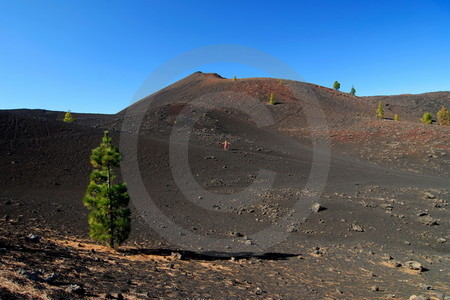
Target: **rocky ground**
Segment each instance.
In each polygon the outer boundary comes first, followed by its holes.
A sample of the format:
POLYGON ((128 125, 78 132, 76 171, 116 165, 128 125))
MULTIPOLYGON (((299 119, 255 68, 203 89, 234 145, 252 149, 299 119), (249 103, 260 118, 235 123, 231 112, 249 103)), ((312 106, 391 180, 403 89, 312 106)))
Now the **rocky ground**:
MULTIPOLYGON (((443 293, 448 292, 448 256, 439 250, 427 251, 423 245, 416 245, 424 243, 435 249, 443 249, 444 239, 433 236, 421 236, 429 230, 419 230, 413 233, 405 231, 405 237, 414 242, 410 242, 396 236, 397 232, 387 235, 385 239, 399 240, 396 245, 385 241, 371 241, 370 232, 377 229, 361 221, 355 224, 349 215, 338 221, 344 225, 338 235, 342 237, 330 239, 330 235, 313 238, 327 233, 326 224, 330 221, 325 210, 316 213, 307 223, 306 227, 289 241, 295 252, 240 256, 212 256, 179 250, 147 248, 142 244, 129 245, 116 251, 95 244, 91 241, 30 225, 25 220, 11 219, 1 221, 1 262, 0 277, 2 283, 0 293, 2 299, 76 299, 82 297, 90 299, 102 298, 110 299, 179 298, 219 298, 290 299, 299 297, 329 299, 407 299, 413 294, 430 299, 446 299, 443 293), (322 228, 317 228, 316 224, 321 224, 322 228)), ((398 229, 407 231, 407 226, 399 226, 398 229)), ((418 216, 412 222, 422 223, 418 216)), ((419 226, 440 226, 427 223, 419 226)), ((371 209, 378 209, 372 204, 371 209)))

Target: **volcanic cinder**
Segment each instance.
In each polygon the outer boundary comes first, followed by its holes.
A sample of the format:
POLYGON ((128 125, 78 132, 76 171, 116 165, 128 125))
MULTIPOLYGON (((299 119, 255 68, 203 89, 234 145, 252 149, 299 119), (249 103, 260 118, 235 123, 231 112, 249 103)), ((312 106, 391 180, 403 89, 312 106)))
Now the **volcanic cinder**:
POLYGON ((267 78, 225 79, 218 75, 197 72, 137 102, 115 115, 73 113, 75 123, 63 123, 64 112, 37 110, 0 110, 0 299, 57 299, 113 297, 117 299, 176 298, 358 299, 409 298, 412 294, 443 299, 450 291, 449 244, 450 126, 424 125, 419 120, 424 112, 436 112, 444 105, 450 108, 450 91, 413 95, 358 97, 309 83, 267 78), (98 145, 106 129, 123 154, 120 179, 127 182, 132 200, 133 226, 129 241, 120 250, 112 250, 88 240, 87 211, 82 203, 91 168, 89 161, 90 151, 98 145), (375 119, 377 101, 383 101, 386 119, 375 119), (272 92, 275 97, 275 105, 268 102, 272 92), (223 141, 230 143, 229 149, 223 150, 223 141), (400 115, 400 121, 393 121, 394 114, 400 115))

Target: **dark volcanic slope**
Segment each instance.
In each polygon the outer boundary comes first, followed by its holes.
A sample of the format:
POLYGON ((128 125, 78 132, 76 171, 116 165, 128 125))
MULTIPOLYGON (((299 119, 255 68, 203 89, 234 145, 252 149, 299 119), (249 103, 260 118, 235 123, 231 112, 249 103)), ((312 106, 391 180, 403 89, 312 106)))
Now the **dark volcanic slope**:
MULTIPOLYGON (((284 80, 255 78, 233 81, 214 74, 194 74, 140 101, 115 115, 74 114, 76 121, 73 125, 61 122, 64 113, 26 110, 0 111, 0 212, 22 229, 16 233, 9 227, 9 237, 0 241, 10 249, 17 249, 9 241, 20 236, 27 227, 31 233, 33 226, 86 239, 86 211, 81 202, 88 180, 90 150, 99 143, 103 130, 109 129, 124 155, 122 177, 128 182, 134 205, 132 242, 138 242, 142 247, 159 248, 190 250, 194 253, 213 250, 223 259, 246 249, 249 253, 274 252, 288 260, 284 263, 263 260, 240 267, 224 263, 216 268, 230 271, 227 280, 241 282, 228 285, 228 293, 215 294, 211 291, 223 281, 218 279, 199 291, 179 281, 179 297, 232 297, 249 298, 259 294, 248 282, 252 281, 265 288, 263 296, 277 298, 353 298, 386 297, 394 293, 407 298, 421 282, 433 285, 441 292, 448 290, 448 256, 449 222, 447 204, 449 200, 449 127, 422 124, 417 120, 425 110, 435 112, 444 104, 449 107, 449 92, 401 96, 357 97, 312 84, 284 80), (396 263, 381 259, 387 252, 403 264, 408 260, 420 260, 429 271, 423 273, 390 267, 396 263), (377 102, 381 99, 386 103, 386 115, 400 114, 401 122, 373 119, 377 102), (261 238, 257 233, 269 228, 278 228, 280 236, 289 233, 280 243, 265 249, 262 244, 278 237, 273 233, 261 238), (143 204, 149 198, 150 214, 158 210, 159 215, 146 224, 141 216, 143 204), (204 237, 221 239, 228 245, 217 247, 201 244, 204 237), (299 217, 284 224, 283 218, 288 215, 298 216, 292 210, 298 203, 303 204, 299 217), (327 209, 310 215, 311 200, 319 201, 327 209), (163 216, 178 226, 169 236, 163 237, 170 228, 161 222, 163 216), (231 143, 230 151, 222 151, 221 144, 225 139, 231 143), (275 95, 277 105, 267 105, 271 92, 275 95), (374 296, 371 287, 377 285, 381 293, 374 296), (305 260, 289 257, 303 253, 305 260), (199 238, 185 241, 189 233, 199 238), (355 281, 363 290, 354 290, 355 281), (141 181, 144 189, 137 188, 141 181), (297 287, 300 280, 304 288, 297 287), (365 276, 374 271, 375 276, 365 276)), ((170 295, 163 283, 170 276, 180 277, 186 269, 204 274, 219 274, 211 269, 199 270, 188 262, 180 270, 168 268, 158 275, 160 286, 146 286, 158 291, 159 296, 170 295)), ((116 265, 133 276, 138 276, 133 263, 120 261, 116 265)), ((115 286, 99 279, 103 285, 90 287, 98 294, 115 286)), ((132 287, 130 293, 139 299, 137 287, 132 287)), ((100 276, 100 272, 80 276, 100 276)))

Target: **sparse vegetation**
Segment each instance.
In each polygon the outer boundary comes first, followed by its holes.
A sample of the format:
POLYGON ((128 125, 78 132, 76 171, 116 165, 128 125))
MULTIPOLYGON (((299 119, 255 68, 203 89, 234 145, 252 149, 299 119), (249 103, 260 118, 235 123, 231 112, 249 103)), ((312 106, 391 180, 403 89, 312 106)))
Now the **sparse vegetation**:
POLYGON ((92 166, 95 168, 90 175, 90 183, 83 201, 84 205, 91 211, 88 220, 90 227, 90 237, 99 242, 105 243, 113 248, 120 245, 128 238, 130 231, 130 210, 128 209, 129 197, 125 183, 113 184, 115 176, 113 169, 120 167, 121 156, 117 148, 112 144, 112 140, 108 135, 108 131, 104 131, 104 136, 100 145, 92 151, 90 158, 92 166))
POLYGON ((394 120, 397 121, 399 121, 399 115, 397 114, 394 115, 394 120))
POLYGON ((274 105, 276 102, 275 103, 275 98, 273 93, 271 93, 269 99, 269 103, 270 105, 274 105))
POLYGON ((355 96, 356 92, 356 89, 352 86, 350 93, 350 95, 351 95, 355 96))
POLYGON ((447 107, 443 106, 442 107, 437 114, 437 118, 439 123, 439 125, 443 126, 447 126, 450 124, 449 111, 445 108, 447 107))
POLYGON ((425 124, 432 124, 432 119, 433 117, 431 113, 427 112, 425 113, 424 114, 421 119, 421 122, 425 124))
POLYGON ((74 122, 75 120, 70 110, 68 110, 65 114, 63 121, 63 122, 70 123, 74 122))
POLYGON ((382 101, 379 101, 378 103, 378 107, 376 111, 376 118, 384 119, 385 118, 384 113, 384 105, 382 101))
POLYGON ((333 87, 335 90, 339 90, 340 88, 340 83, 337 81, 335 81, 333 85, 333 87))
POLYGON ((284 83, 283 79, 279 79, 280 84, 283 85, 284 85, 284 83))

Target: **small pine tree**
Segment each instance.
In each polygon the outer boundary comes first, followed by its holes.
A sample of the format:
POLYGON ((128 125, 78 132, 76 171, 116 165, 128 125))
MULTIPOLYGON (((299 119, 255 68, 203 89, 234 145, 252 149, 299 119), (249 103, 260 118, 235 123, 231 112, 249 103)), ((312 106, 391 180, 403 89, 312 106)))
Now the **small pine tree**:
POLYGON ((75 121, 75 120, 70 110, 68 110, 65 114, 63 121, 64 122, 71 123, 75 121))
POLYGON ((384 109, 383 102, 381 101, 378 102, 378 107, 376 111, 376 118, 384 119, 384 109))
POLYGON ((337 81, 335 81, 333 85, 333 87, 335 90, 339 90, 340 88, 340 83, 337 81))
POLYGON ((397 114, 394 115, 394 120, 397 121, 399 121, 399 115, 397 114))
POLYGON ((351 95, 355 96, 356 92, 356 90, 352 85, 352 88, 350 92, 350 96, 351 95))
POLYGON ((120 245, 128 238, 130 231, 130 210, 128 209, 129 197, 127 190, 126 184, 122 183, 118 184, 113 184, 115 177, 113 169, 120 167, 121 156, 117 148, 112 144, 112 140, 108 135, 108 131, 105 131, 101 144, 97 148, 93 149, 90 158, 92 166, 95 168, 90 175, 90 183, 83 201, 84 205, 90 210, 88 220, 90 227, 90 237, 99 242, 105 243, 113 248, 120 245))
POLYGON ((424 114, 421 119, 421 122, 425 124, 432 124, 432 119, 433 117, 431 113, 427 112, 425 113, 424 114))
POLYGON ((437 118, 439 123, 439 125, 444 126, 448 126, 450 123, 449 111, 447 110, 445 106, 442 106, 442 107, 437 114, 437 118))
POLYGON ((233 81, 237 81, 237 77, 235 75, 233 78, 233 81))
POLYGON ((269 103, 270 105, 274 105, 275 104, 275 100, 274 95, 275 94, 271 93, 269 99, 269 103))

